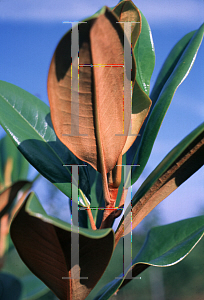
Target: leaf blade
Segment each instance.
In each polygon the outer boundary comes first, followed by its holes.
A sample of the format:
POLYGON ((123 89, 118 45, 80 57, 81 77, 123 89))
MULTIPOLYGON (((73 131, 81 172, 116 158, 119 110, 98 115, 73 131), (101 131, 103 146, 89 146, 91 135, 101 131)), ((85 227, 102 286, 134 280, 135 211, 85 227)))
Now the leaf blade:
MULTIPOLYGON (((124 234, 130 232, 132 226, 133 230, 150 211, 170 194, 201 167, 203 166, 204 162, 204 123, 202 123, 179 143, 177 146, 172 149, 169 153, 148 177, 134 196, 132 202, 133 207, 132 212, 132 224, 130 224, 130 220, 127 221, 124 234)), ((116 238, 116 244, 123 234, 123 227, 124 221, 121 221, 117 229, 116 238)))
POLYGON ((87 162, 96 170, 100 171, 103 179, 104 195, 107 204, 110 202, 107 181, 107 175, 115 166, 125 144, 129 127, 131 108, 131 99, 128 99, 125 112, 123 112, 123 75, 124 73, 124 80, 129 81, 131 80, 121 66, 123 65, 123 31, 116 16, 105 6, 98 16, 88 20, 85 24, 79 24, 79 64, 78 66, 78 56, 75 57, 71 52, 73 48, 70 30, 59 43, 52 59, 48 76, 48 96, 51 108, 51 115, 55 130, 59 139, 80 159, 87 162), (123 113, 128 124, 123 133, 123 113), (78 72, 72 73, 79 67, 79 80, 78 77, 78 72), (79 85, 79 95, 78 92, 78 83, 79 85))
POLYGON ((145 17, 140 10, 142 26, 141 33, 139 37, 138 41, 134 49, 134 56, 135 54, 137 68, 136 79, 140 86, 143 91, 148 95, 149 95, 150 87, 150 80, 154 69, 155 61, 155 52, 153 40, 151 30, 149 25, 145 17))
POLYGON ((145 270, 148 266, 164 267, 171 266, 179 262, 187 256, 194 248, 200 241, 204 234, 204 216, 199 216, 170 224, 156 227, 153 228, 149 231, 145 241, 141 249, 132 262, 132 270, 129 268, 126 269, 124 278, 122 274, 118 275, 122 279, 115 279, 102 288, 94 299, 95 300, 106 300, 117 291, 128 283, 131 279, 125 279, 130 271, 132 271, 132 276, 135 277, 145 270))
MULTIPOLYGON (((91 68, 81 68, 79 86, 79 103, 82 107, 85 103, 90 106, 91 111, 88 116, 90 120, 87 126, 83 126, 81 118, 86 116, 79 112, 79 125, 83 130, 80 134, 88 134, 89 139, 94 140, 90 147, 91 141, 79 136, 67 136, 71 133, 70 128, 71 124, 63 125, 63 121, 61 121, 59 115, 64 118, 65 109, 69 115, 71 111, 70 103, 71 95, 71 54, 69 58, 71 43, 71 35, 69 31, 60 42, 56 50, 53 60, 52 60, 48 77, 48 94, 51 107, 51 114, 54 126, 58 136, 72 151, 78 157, 92 165, 96 170, 101 168, 98 164, 96 145, 101 141, 102 144, 106 143, 105 138, 109 137, 109 134, 103 136, 104 126, 107 131, 107 122, 103 125, 101 114, 105 119, 107 113, 110 114, 110 109, 107 110, 107 103, 105 102, 118 98, 112 96, 112 91, 107 83, 114 78, 114 74, 109 70, 116 70, 118 73, 119 68, 94 68, 95 91, 93 91, 91 73, 91 68), (62 87, 66 89, 68 93, 67 100, 64 99, 69 106, 63 108, 62 99, 58 96, 62 87), (105 76, 102 91, 98 82, 99 78, 103 79, 105 76), (63 75, 57 75, 62 73, 61 66, 65 65, 64 60, 66 63, 66 70, 63 70, 63 75), (84 147, 77 147, 75 143, 78 138, 77 146, 81 143, 85 143, 84 147), (96 135, 100 133, 103 137, 99 137, 100 141, 94 136, 94 130, 96 135), (105 86, 109 92, 109 98, 104 92, 105 86), (62 108, 57 111, 58 102, 60 102, 62 108), (96 97, 96 104, 92 103, 92 97, 96 97), (66 45, 67 52, 63 53, 65 45, 66 45), (95 125, 94 119, 94 115, 97 120, 95 125), (93 157, 89 157, 91 152, 93 157), (93 151, 88 152, 89 148, 93 151), (62 136, 66 134, 66 138, 62 136), (66 77, 70 78, 68 81, 66 77), (95 108, 97 111, 93 112, 95 108), (105 71, 106 75, 103 74, 105 71)), ((83 24, 79 26, 81 33, 79 36, 79 65, 110 65, 110 59, 113 60, 112 64, 122 65, 122 45, 120 39, 122 39, 122 28, 118 25, 114 31, 112 22, 117 20, 111 12, 106 8, 104 13, 94 20, 93 25, 89 24, 85 26, 83 24), (113 36, 116 46, 117 52, 109 53, 110 43, 110 36, 113 36), (111 32, 109 37, 103 35, 107 33, 107 29, 111 32), (115 30, 121 36, 116 38, 115 30), (115 56, 118 56, 118 61, 115 61, 115 56), (106 40, 107 45, 103 44, 106 40)), ((113 163, 110 158, 111 163, 106 162, 107 173, 113 168, 118 158, 113 158, 113 163)), ((121 123, 122 115, 118 118, 118 112, 112 110, 109 119, 119 119, 121 123), (115 113, 117 117, 114 117, 115 113)), ((115 74, 118 80, 123 84, 122 77, 122 71, 119 77, 115 74)), ((122 99, 122 86, 119 90, 119 99, 122 99)), ((117 157, 122 150, 122 145, 118 151, 117 157)), ((106 147, 102 145, 103 151, 107 152, 106 147)), ((115 130, 113 130, 114 134, 112 138, 115 138, 115 130)), ((118 86, 113 90, 117 92, 118 86)), ((111 50, 115 50, 112 46, 111 50)), ((114 80, 113 84, 116 84, 114 80)), ((116 125, 119 125, 117 121, 116 125)))
MULTIPOLYGON (((64 193, 69 197, 71 197, 71 170, 67 167, 63 167, 64 164, 82 165, 83 163, 76 158, 57 138, 53 129, 50 117, 49 107, 37 98, 24 90, 16 86, 0 80, 0 101, 1 105, 0 118, 0 122, 2 126, 13 141, 16 146, 28 161, 44 176, 53 183, 64 193)), ((83 168, 79 168, 79 178, 80 182, 79 185, 83 185, 82 189, 85 194, 88 194, 89 187, 83 183, 84 178, 87 178, 83 168)))
POLYGON ((184 36, 173 48, 166 59, 158 75, 150 96, 154 104, 156 102, 165 84, 171 75, 178 62, 182 55, 192 38, 196 31, 192 31, 184 36))
POLYGON ((204 25, 202 25, 194 34, 178 61, 171 74, 160 93, 156 103, 153 108, 151 113, 147 121, 146 125, 142 134, 142 138, 138 149, 131 158, 134 163, 130 162, 133 164, 140 164, 140 168, 132 167, 132 184, 138 179, 142 172, 147 162, 149 157, 155 140, 166 112, 169 106, 173 96, 177 88, 181 84, 188 74, 193 64, 203 37, 204 25))
POLYGON ((71 294, 80 299, 85 299, 104 271, 111 257, 114 245, 114 234, 111 229, 103 230, 90 230, 82 228, 79 229, 79 242, 80 272, 80 277, 88 277, 88 280, 82 279, 80 280, 72 279, 72 284, 68 285, 66 279, 62 281, 62 277, 70 277, 71 263, 71 232, 78 234, 78 228, 62 221, 54 218, 47 215, 33 192, 27 199, 25 203, 14 219, 11 226, 11 237, 22 259, 32 271, 36 275, 62 300, 67 298, 71 294), (27 242, 22 244, 22 239, 18 238, 23 235, 23 240, 27 242), (96 266, 97 272, 94 271, 96 266), (32 251, 33 255, 29 255, 32 251), (48 259, 52 256, 52 260, 48 259), (105 258, 103 253, 106 253, 105 258), (88 260, 89 265, 86 264, 88 260))

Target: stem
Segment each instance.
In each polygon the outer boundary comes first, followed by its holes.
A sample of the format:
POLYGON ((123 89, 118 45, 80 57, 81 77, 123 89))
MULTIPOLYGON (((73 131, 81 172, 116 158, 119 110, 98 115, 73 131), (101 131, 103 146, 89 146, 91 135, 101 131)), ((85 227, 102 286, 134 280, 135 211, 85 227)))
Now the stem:
MULTIPOLYGON (((100 229, 104 228, 108 228, 112 227, 112 225, 116 217, 120 216, 121 211, 118 211, 115 207, 115 205, 117 197, 119 187, 121 183, 122 169, 122 153, 121 153, 113 170, 109 172, 107 182, 109 196, 110 200, 109 203, 106 203, 106 207, 104 211, 102 223, 101 224, 100 229)), ((123 193, 121 198, 122 199, 123 197, 123 193)))
MULTIPOLYGON (((103 219, 101 224, 100 229, 107 228, 111 228, 115 219, 115 218, 119 217, 122 212, 122 210, 118 210, 118 208, 115 208, 116 199, 117 199, 118 188, 114 188, 116 189, 109 189, 110 196, 111 200, 109 205, 107 206, 106 207, 103 215, 103 219)), ((119 205, 119 208, 122 208, 124 205, 124 191, 123 191, 119 205)))
MULTIPOLYGON (((115 236, 115 240, 114 249, 115 249, 120 239, 124 234, 124 222, 122 222, 122 220, 121 219, 120 225, 119 223, 117 230, 116 228, 115 236), (121 225, 121 221, 122 223, 121 225)), ((124 207, 125 200, 128 192, 128 188, 124 188, 126 189, 123 189, 123 191, 121 199, 119 205, 119 207, 124 207)))
MULTIPOLYGON (((111 228, 115 218, 115 211, 116 211, 115 207, 115 203, 117 196, 116 194, 116 198, 110 200, 110 204, 107 205, 104 211, 102 222, 100 228, 101 229, 107 228, 111 228)), ((111 191, 110 194, 111 196, 111 191)))
POLYGON ((90 221, 91 227, 93 230, 96 230, 97 228, 95 224, 94 220, 90 207, 87 209, 87 213, 90 221))

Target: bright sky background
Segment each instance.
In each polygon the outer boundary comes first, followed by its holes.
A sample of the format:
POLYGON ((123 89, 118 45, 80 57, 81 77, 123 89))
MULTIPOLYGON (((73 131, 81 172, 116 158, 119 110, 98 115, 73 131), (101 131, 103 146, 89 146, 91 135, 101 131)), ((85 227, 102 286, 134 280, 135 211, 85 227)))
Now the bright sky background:
MULTIPOLYGON (((46 87, 49 65, 56 45, 69 28, 69 24, 62 24, 62 21, 72 21, 81 20, 93 14, 104 5, 115 6, 118 2, 113 0, 87 1, 77 0, 73 1, 57 0, 0 0, 0 23, 1 27, 0 36, 0 79, 17 85, 35 95, 48 104, 46 87)), ((185 136, 202 122, 204 118, 204 70, 203 66, 204 56, 204 46, 202 45, 190 74, 178 89, 169 108, 154 146, 153 151, 147 166, 142 176, 133 190, 137 188, 168 152, 185 136)), ((204 0, 174 0, 170 1, 158 0, 139 0, 134 2, 141 10, 149 22, 152 32, 156 54, 156 65, 150 85, 153 86, 159 70, 168 54, 177 41, 187 33, 198 28, 203 22, 204 0)), ((161 222, 166 223, 201 214, 204 212, 204 168, 202 168, 163 202, 157 208, 158 213, 163 217, 161 222)), ((43 196, 42 187, 37 192, 42 201, 43 196)), ((2 131, 0 127, 0 136, 2 136, 2 131)))

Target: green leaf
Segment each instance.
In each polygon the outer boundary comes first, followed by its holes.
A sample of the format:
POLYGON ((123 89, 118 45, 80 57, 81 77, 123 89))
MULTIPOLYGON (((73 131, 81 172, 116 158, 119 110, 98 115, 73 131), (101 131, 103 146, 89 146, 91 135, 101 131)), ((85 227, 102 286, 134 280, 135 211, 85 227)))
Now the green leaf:
MULTIPOLYGON (((133 167, 131 179, 132 179, 132 184, 138 179, 144 169, 149 157, 155 140, 159 130, 164 117, 174 94, 179 85, 182 83, 189 73, 194 62, 197 52, 202 40, 203 35, 204 25, 202 25, 194 34, 190 41, 183 52, 176 64, 174 64, 174 68, 171 73, 168 79, 165 83, 162 89, 150 115, 144 130, 142 134, 142 138, 138 150, 134 153, 128 152, 128 164, 140 164, 140 167, 133 167)), ((130 148, 134 149, 134 145, 130 148)))
MULTIPOLYGON (((181 161, 181 159, 186 157, 190 150, 194 149, 194 153, 191 152, 192 158, 193 160, 189 163, 188 168, 186 165, 185 168, 189 170, 182 171, 184 172, 183 177, 187 179, 201 167, 203 166, 204 162, 204 122, 200 125, 181 141, 177 146, 172 149, 162 161, 147 178, 134 196, 133 199, 133 206, 140 200, 165 173, 167 181, 167 172, 169 172, 169 175, 172 176, 172 172, 170 175, 169 169, 174 165, 178 165, 178 161, 181 161)), ((177 187, 184 181, 178 178, 177 178, 177 187)), ((164 185, 164 182, 161 183, 164 185)))
MULTIPOLYGON (((132 1, 120 1, 113 9, 120 21, 132 21, 136 22, 140 21, 140 25, 138 29, 137 27, 132 28, 132 36, 133 58, 133 68, 132 72, 135 73, 135 63, 136 65, 136 78, 133 82, 132 110, 131 121, 132 125, 132 129, 131 134, 128 138, 125 146, 123 150, 123 165, 127 157, 129 157, 131 152, 132 154, 133 158, 138 146, 137 139, 138 140, 137 136, 141 128, 144 121, 147 116, 151 105, 151 101, 148 96, 149 94, 149 88, 150 80, 153 70, 155 61, 155 57, 153 43, 150 29, 148 24, 145 18, 132 1), (127 154, 125 152, 128 150, 127 154)), ((123 190, 123 183, 121 183, 118 193, 116 202, 118 206, 119 204, 123 190)), ((133 164, 133 162, 129 160, 127 164, 133 164)), ((127 186, 127 183, 124 184, 127 186)))
POLYGON ((12 299, 18 300, 20 299, 22 288, 20 281, 15 277, 9 274, 5 273, 0 273, 0 299, 3 300, 14 300, 12 299))
POLYGON ((200 168, 204 165, 204 122, 199 126, 180 142, 162 161, 148 177, 134 196, 132 200, 132 220, 126 221, 125 231, 121 225, 125 222, 122 219, 119 225, 115 236, 116 244, 121 237, 129 232, 137 226, 151 210, 182 184, 185 181, 200 168))
POLYGON ((136 66, 137 70, 136 75, 136 79, 141 89, 148 95, 149 95, 150 85, 150 80, 154 69, 155 63, 155 52, 154 47, 151 30, 147 21, 145 17, 140 10, 142 25, 141 32, 137 42, 136 45, 133 50, 136 61, 136 66))
POLYGON ((38 277, 62 300, 67 299, 71 294, 78 299, 84 299, 88 295, 102 275, 106 268, 110 260, 114 246, 114 234, 112 229, 94 230, 79 228, 79 265, 75 265, 71 270, 71 232, 78 235, 78 227, 73 226, 60 220, 47 215, 33 192, 27 198, 24 204, 15 216, 11 225, 11 237, 18 252, 21 258, 33 273, 38 277), (79 269, 81 277, 88 277, 88 279, 72 280, 72 284, 69 284, 68 279, 63 279, 63 277, 71 277, 71 271, 76 272, 79 269))
MULTIPOLYGON (((71 197, 71 167, 63 167, 64 164, 74 165, 82 165, 83 163, 72 154, 57 138, 51 122, 49 107, 37 98, 24 90, 16 86, 6 82, 0 81, 0 104, 1 108, 0 115, 0 123, 11 138, 20 151, 31 164, 45 177, 53 183, 64 193, 69 197, 71 197)), ((89 187, 87 184, 87 178, 84 169, 79 167, 79 183, 81 198, 84 192, 87 196, 89 192, 89 187)))
MULTIPOLYGON (((133 52, 136 63, 136 81, 133 88, 132 104, 132 108, 133 118, 132 123, 133 125, 134 115, 137 120, 141 120, 138 128, 134 130, 133 134, 137 134, 141 128, 142 124, 146 122, 145 119, 148 115, 151 104, 151 102, 148 96, 149 95, 150 83, 151 76, 154 68, 155 62, 155 54, 151 30, 147 21, 140 10, 141 20, 141 31, 138 39, 135 45, 133 45, 133 52)), ((132 165, 135 164, 135 158, 134 156, 138 148, 140 142, 140 138, 136 138, 133 144, 128 151, 128 152, 122 156, 127 156, 127 163, 132 165)), ((119 18, 119 16, 122 10, 126 10, 124 5, 128 8, 132 6, 127 4, 128 1, 121 1, 113 9, 119 18)), ((133 7, 135 7, 131 0, 131 1, 133 7)))
MULTIPOLYGON (((141 128, 144 121, 148 114, 151 105, 151 101, 148 96, 149 94, 149 87, 151 75, 154 67, 155 58, 154 51, 152 51, 153 47, 150 28, 144 16, 140 12, 138 8, 136 7, 132 1, 122 1, 112 9, 119 19, 119 22, 133 22, 131 29, 132 33, 131 38, 133 54, 132 65, 132 85, 133 85, 131 125, 132 125, 131 135, 128 136, 125 147, 123 149, 123 154, 129 149, 134 142, 141 128)), ((136 151, 135 147, 131 151, 136 151)))
MULTIPOLYGON (((196 31, 193 31, 184 36, 173 48, 167 58, 158 76, 151 93, 150 98, 152 100, 152 104, 150 109, 150 113, 152 111, 155 104, 162 89, 174 70, 178 62, 190 41, 195 32, 196 31)), ((129 164, 133 164, 135 157, 136 150, 138 149, 141 139, 142 138, 139 138, 134 142, 133 147, 130 148, 128 152, 128 162, 129 164)), ((147 117, 140 131, 140 136, 142 136, 149 117, 147 117)), ((151 40, 151 35, 150 38, 151 40)), ((143 67, 144 69, 144 64, 143 67)))
POLYGON ((28 162, 23 156, 16 148, 7 134, 6 136, 1 139, 0 142, 0 190, 2 190, 17 181, 25 180, 27 179, 29 164, 28 162))
POLYGON ((166 59, 158 75, 155 83, 151 92, 151 93, 150 97, 154 105, 158 98, 164 86, 170 77, 172 73, 176 67, 180 59, 183 54, 196 31, 192 31, 184 36, 173 48, 166 59))
POLYGON ((204 233, 204 216, 197 216, 199 217, 190 218, 166 225, 156 227, 151 229, 143 246, 141 250, 138 254, 136 258, 134 259, 134 263, 142 262, 143 263, 147 263, 153 266, 170 266, 175 264, 179 262, 187 256, 202 238, 204 233))
POLYGON ((171 266, 179 262, 185 258, 192 250, 198 243, 204 235, 204 216, 199 216, 170 224, 162 226, 155 227, 150 230, 148 234, 145 242, 137 256, 136 256, 132 262, 132 270, 130 267, 125 270, 125 277, 122 273, 117 277, 123 277, 120 279, 115 279, 104 287, 101 290, 93 300, 104 300, 108 299, 112 295, 119 289, 126 285, 131 279, 125 279, 128 275, 128 273, 132 271, 132 278, 137 276, 149 266, 164 267, 171 266))

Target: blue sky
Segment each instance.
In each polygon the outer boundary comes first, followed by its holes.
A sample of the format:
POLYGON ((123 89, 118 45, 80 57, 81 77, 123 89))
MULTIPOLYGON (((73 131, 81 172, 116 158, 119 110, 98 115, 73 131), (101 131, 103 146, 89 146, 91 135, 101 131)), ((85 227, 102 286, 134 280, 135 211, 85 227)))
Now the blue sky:
MULTIPOLYGON (((48 68, 56 45, 69 28, 69 24, 62 24, 62 21, 72 21, 81 20, 91 15, 104 5, 112 6, 116 5, 118 1, 89 1, 41 0, 30 1, 25 0, 0 0, 0 23, 1 27, 0 38, 0 79, 17 85, 35 95, 48 104, 47 91, 46 91, 48 68)), ((204 70, 203 66, 204 56, 204 45, 202 45, 198 52, 197 58, 189 75, 178 89, 173 99, 160 130, 147 166, 133 191, 137 188, 168 152, 185 136, 202 122, 204 118, 204 97, 203 86, 204 70)), ((161 1, 139 0, 134 2, 146 17, 151 27, 156 54, 156 64, 150 85, 153 86, 160 68, 174 44, 187 33, 198 28, 203 23, 204 0, 183 0, 161 1)), ((164 216, 162 223, 170 222, 200 214, 204 212, 204 168, 201 168, 198 172, 158 206, 157 210, 159 214, 164 216)), ((0 127, 0 137, 4 133, 0 127)))

